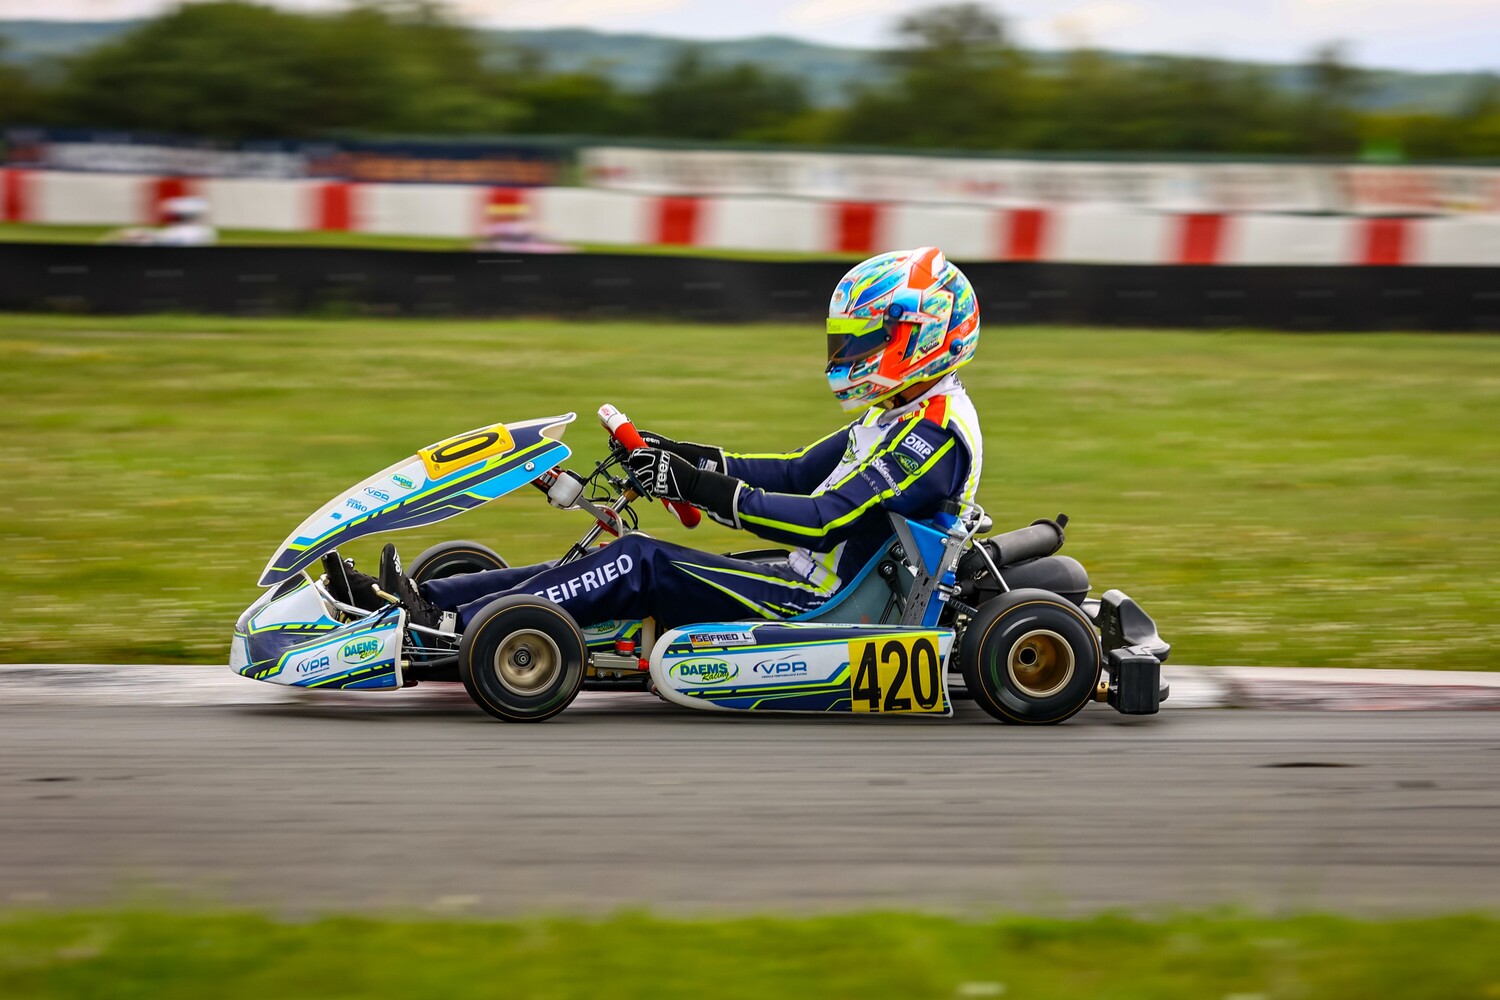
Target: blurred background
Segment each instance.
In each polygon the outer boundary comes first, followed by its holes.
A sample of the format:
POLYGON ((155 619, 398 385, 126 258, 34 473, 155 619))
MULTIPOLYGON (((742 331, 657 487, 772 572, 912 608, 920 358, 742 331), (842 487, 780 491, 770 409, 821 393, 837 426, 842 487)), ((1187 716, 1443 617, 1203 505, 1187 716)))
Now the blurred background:
MULTIPOLYGON (((1500 922, 1475 916, 1386 924, 1196 916, 1181 906, 1329 909, 1366 916, 1496 908, 1500 784, 1492 715, 1185 711, 1181 686, 1158 717, 1129 720, 1104 709, 1047 732, 999 728, 966 703, 947 727, 694 717, 651 700, 586 706, 520 733, 433 689, 252 705, 226 666, 234 619, 259 596, 255 575, 290 529, 352 482, 463 429, 618 404, 643 429, 740 451, 793 450, 845 423, 824 376, 824 304, 851 262, 886 249, 939 245, 976 285, 986 333, 963 377, 987 431, 981 500, 1001 530, 1068 512, 1067 552, 1088 567, 1094 593, 1125 589, 1153 616, 1185 675, 1204 667, 1497 670, 1500 598, 1500 4, 1490 0, 1023 0, 929 5, 909 0, 476 0, 379 3, 0 0, 0 466, 11 475, 0 502, 0 907, 98 906, 156 888, 298 915, 352 909, 373 919, 291 924, 245 915, 0 915, 0 996, 494 996, 787 996, 1499 997, 1500 922), (964 914, 1108 912, 1094 920, 946 922, 898 911, 911 906, 964 914), (374 916, 475 913, 526 916, 517 924, 407 927, 374 916), (861 909, 879 912, 793 922, 708 916, 861 909), (622 908, 606 921, 529 917, 622 908), (636 906, 704 919, 663 924, 636 906)), ((524 491, 445 524, 395 536, 407 558, 453 536, 483 540, 517 565, 558 557, 591 522, 524 491)), ((643 529, 709 551, 745 549, 747 538, 710 524, 689 533, 652 503, 643 529)), ((586 416, 567 432, 577 469, 604 453, 604 434, 586 416)), ((372 569, 384 535, 343 552, 372 569)))
POLYGON ((483 240, 538 249, 673 245, 787 255, 859 254, 878 244, 941 243, 955 258, 1160 263, 1475 265, 1500 262, 1496 231, 1473 223, 1500 211, 1500 82, 1484 39, 1500 28, 1496 11, 1470 1, 1246 3, 1224 12, 1174 0, 932 5, 777 0, 728 8, 703 0, 553 4, 391 2, 362 4, 58 0, 43 7, 11 0, 0 7, 0 123, 4 123, 5 238, 152 238, 108 228, 198 224, 164 242, 315 240, 449 248, 483 240), (1349 218, 1434 223, 1349 228, 1349 218))

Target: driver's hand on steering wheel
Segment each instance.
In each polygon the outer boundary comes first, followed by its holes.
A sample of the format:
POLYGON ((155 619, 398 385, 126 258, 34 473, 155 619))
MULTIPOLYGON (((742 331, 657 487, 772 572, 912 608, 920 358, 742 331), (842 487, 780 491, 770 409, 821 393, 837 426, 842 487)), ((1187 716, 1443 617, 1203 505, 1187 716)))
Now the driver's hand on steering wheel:
POLYGON ((669 501, 692 503, 699 477, 699 471, 691 462, 659 447, 647 447, 630 452, 623 460, 636 490, 646 495, 669 501))
MULTIPOLYGON (((649 448, 662 450, 684 459, 697 468, 720 472, 726 471, 726 462, 722 450, 715 446, 676 441, 651 431, 637 430, 649 448)), ((610 448, 623 460, 627 453, 623 445, 611 437, 610 448)))

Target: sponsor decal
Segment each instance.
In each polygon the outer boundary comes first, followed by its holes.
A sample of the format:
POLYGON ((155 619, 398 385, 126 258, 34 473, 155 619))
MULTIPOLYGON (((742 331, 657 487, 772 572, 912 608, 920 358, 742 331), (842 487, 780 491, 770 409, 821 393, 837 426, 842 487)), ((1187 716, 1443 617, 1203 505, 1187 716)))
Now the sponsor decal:
POLYGON ((752 632, 747 630, 733 631, 693 633, 689 637, 690 644, 695 647, 704 646, 718 646, 751 645, 755 640, 752 632))
POLYGON ((629 554, 623 554, 614 560, 603 564, 596 569, 586 571, 575 577, 541 591, 532 591, 535 595, 559 603, 580 593, 595 590, 628 574, 634 567, 634 560, 629 554))
POLYGON ((669 676, 688 683, 705 684, 722 683, 738 675, 739 667, 721 660, 691 660, 673 664, 669 669, 669 676))
POLYGON ((403 489, 410 490, 415 488, 415 482, 408 477, 397 474, 391 476, 392 482, 403 489))
POLYGON ((932 456, 933 446, 913 432, 907 435, 899 446, 909 450, 924 460, 932 456))
POLYGON ((611 635, 618 630, 622 623, 617 620, 609 620, 581 629, 586 635, 597 636, 604 636, 611 635))
POLYGON ((346 663, 355 664, 361 663, 378 654, 382 649, 384 644, 380 637, 371 636, 348 641, 338 652, 339 659, 346 663))
MULTIPOLYGON (((901 496, 902 492, 899 485, 890 472, 882 456, 870 462, 866 469, 878 472, 895 496, 901 496)), ((875 488, 877 492, 883 492, 883 488, 866 474, 862 472, 862 477, 875 488)))
POLYGON ((351 498, 346 500, 346 506, 360 512, 366 512, 370 509, 366 504, 351 498))
POLYGON ((916 459, 898 451, 895 455, 896 462, 907 475, 916 475, 921 466, 916 459))
POLYGON ((846 449, 841 460, 841 464, 847 465, 852 464, 857 460, 858 455, 856 442, 853 434, 851 431, 846 449))
POLYGON ((308 675, 330 667, 330 658, 325 654, 305 659, 295 664, 294 669, 298 675, 308 675))
POLYGON ((778 677, 806 675, 809 667, 805 661, 797 660, 766 660, 758 663, 751 669, 753 673, 761 676, 778 677))
POLYGON ((390 498, 389 493, 371 488, 365 488, 364 492, 368 495, 382 502, 387 502, 390 498))

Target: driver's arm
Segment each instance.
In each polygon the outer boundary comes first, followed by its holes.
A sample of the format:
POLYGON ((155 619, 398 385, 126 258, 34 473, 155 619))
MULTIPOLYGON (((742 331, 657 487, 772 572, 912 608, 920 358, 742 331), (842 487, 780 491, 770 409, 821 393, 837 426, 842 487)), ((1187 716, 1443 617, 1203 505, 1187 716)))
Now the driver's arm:
POLYGON ((727 453, 717 446, 675 441, 651 431, 640 431, 649 446, 667 451, 687 460, 699 469, 722 473, 764 490, 797 494, 808 494, 818 487, 837 465, 847 444, 849 429, 847 425, 806 446, 788 453, 727 453))
POLYGON ((931 516, 945 499, 962 493, 968 465, 967 452, 953 431, 923 418, 912 421, 898 437, 896 446, 878 452, 829 490, 813 496, 783 494, 741 485, 733 497, 733 524, 771 541, 827 550, 848 536, 863 515, 876 506, 909 516, 931 516))

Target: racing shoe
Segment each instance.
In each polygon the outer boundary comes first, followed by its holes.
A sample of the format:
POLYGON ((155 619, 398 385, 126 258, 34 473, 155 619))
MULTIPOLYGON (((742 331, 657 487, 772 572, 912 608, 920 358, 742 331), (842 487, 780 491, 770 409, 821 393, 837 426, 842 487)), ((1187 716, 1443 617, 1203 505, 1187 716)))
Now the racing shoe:
POLYGON ((387 603, 374 593, 379 581, 371 575, 355 570, 353 559, 341 559, 336 550, 322 556, 325 581, 330 596, 341 603, 369 611, 374 611, 386 607, 387 603))
POLYGON ((409 623, 428 628, 453 632, 456 616, 442 611, 439 607, 421 595, 417 582, 403 573, 398 553, 394 544, 387 543, 382 550, 379 574, 379 589, 398 598, 400 606, 407 611, 409 623))

